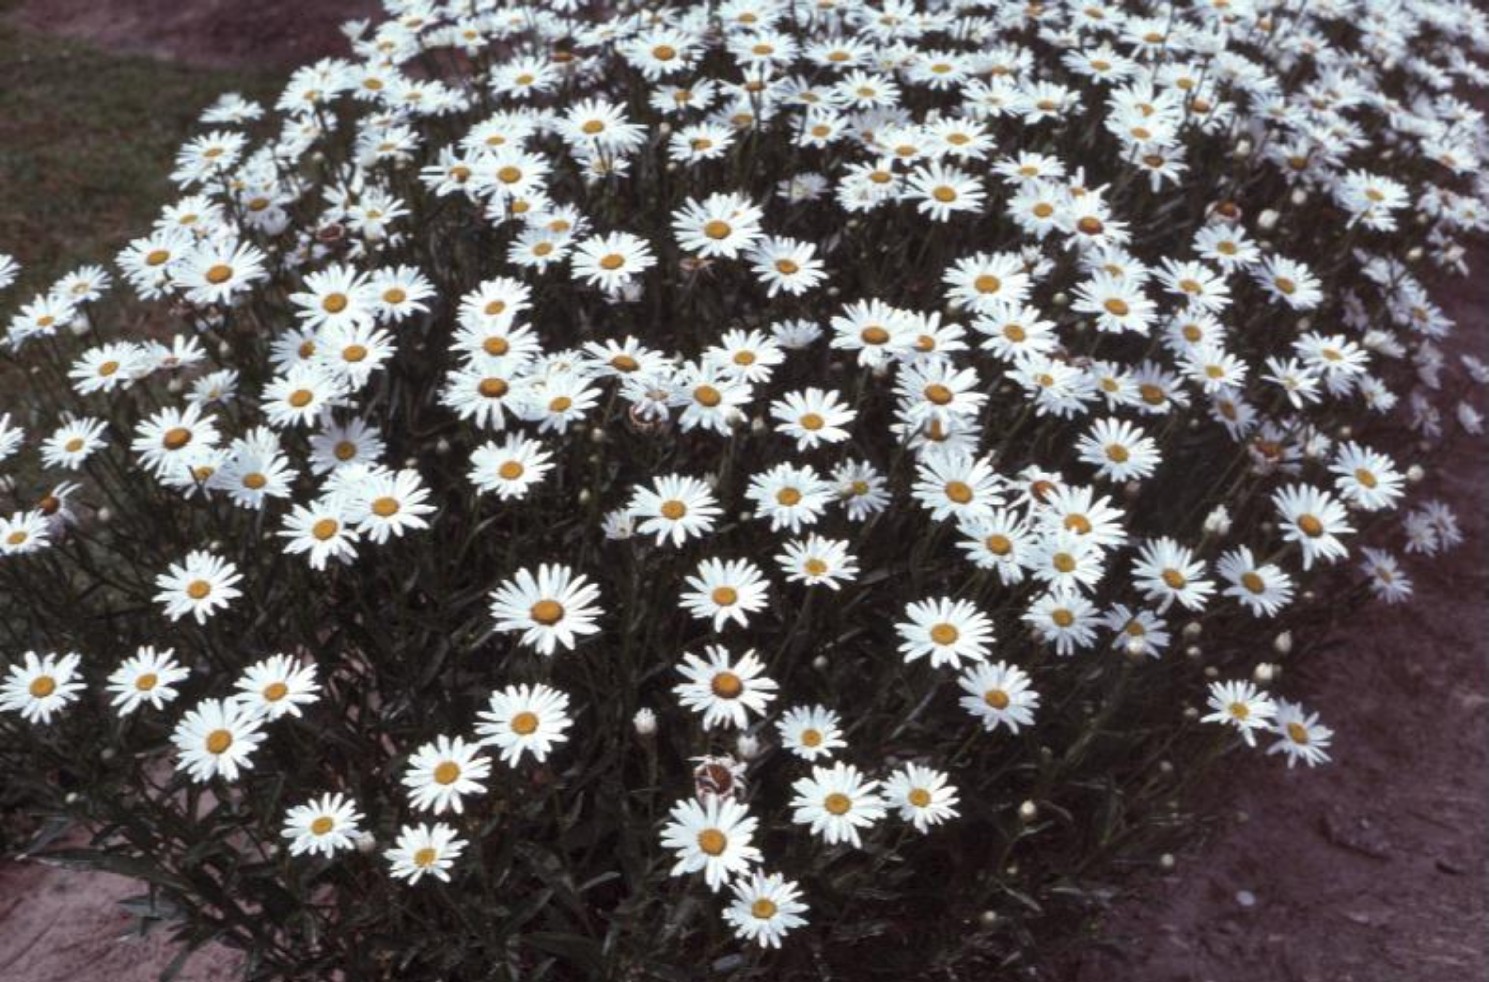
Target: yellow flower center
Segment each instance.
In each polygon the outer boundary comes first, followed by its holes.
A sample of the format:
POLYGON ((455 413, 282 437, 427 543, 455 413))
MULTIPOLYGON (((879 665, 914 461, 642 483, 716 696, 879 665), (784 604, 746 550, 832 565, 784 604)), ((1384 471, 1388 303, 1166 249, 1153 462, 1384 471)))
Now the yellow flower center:
POLYGON ((931 383, 924 388, 923 393, 926 399, 930 402, 937 405, 946 405, 953 401, 955 397, 954 391, 942 383, 931 383))
POLYGON ((316 836, 324 836, 333 830, 335 823, 333 818, 323 815, 312 821, 309 827, 309 831, 316 836))
POLYGON ((530 735, 538 729, 539 719, 537 715, 530 711, 520 711, 512 717, 509 724, 510 730, 520 736, 530 735))
POLYGON ((336 536, 340 528, 339 521, 328 517, 316 521, 311 528, 311 533, 314 538, 320 541, 326 541, 336 536))
POLYGON ((1288 736, 1293 742, 1302 745, 1310 743, 1308 729, 1298 722, 1294 721, 1286 724, 1286 731, 1288 736))
POLYGON ((744 691, 744 683, 736 674, 726 671, 721 671, 713 677, 710 687, 713 694, 717 697, 723 699, 735 699, 744 691))
POLYGON ((187 445, 192 439, 192 431, 185 427, 174 427, 169 429, 163 434, 161 442, 163 447, 173 451, 178 450, 187 445))
POLYGON ((269 702, 276 702, 281 700, 289 694, 289 687, 284 681, 274 681, 265 687, 262 692, 263 698, 269 702))
POLYGON ((226 752, 231 746, 233 742, 233 736, 231 732, 225 729, 218 729, 210 732, 205 741, 205 748, 209 754, 220 755, 226 752))
POLYGON ((541 599, 530 607, 530 619, 541 625, 550 626, 559 622, 565 616, 565 608, 558 602, 551 599, 541 599))
POLYGON ((207 580, 201 579, 196 579, 187 584, 185 592, 188 597, 194 600, 201 600, 207 597, 211 592, 211 585, 207 580))
POLYGON ((672 521, 676 521, 682 518, 687 512, 687 506, 681 501, 673 499, 665 501, 660 505, 659 510, 660 515, 665 518, 672 521))
POLYGON ((33 679, 28 688, 29 694, 36 699, 43 699, 53 694, 56 688, 56 683, 54 677, 43 675, 33 679))
POLYGON ((1297 518, 1296 525, 1304 534, 1312 538, 1317 538, 1322 536, 1325 530, 1322 522, 1312 514, 1303 514, 1297 518))
POLYGON ((913 806, 917 808, 925 808, 931 804, 932 798, 930 792, 923 788, 913 788, 907 795, 907 801, 913 806))
POLYGON ((204 277, 208 283, 215 285, 219 285, 232 278, 233 272, 232 268, 228 265, 219 263, 212 266, 205 272, 204 277))
POLYGON ((322 307, 327 313, 336 314, 345 310, 349 304, 349 299, 343 294, 338 292, 329 294, 322 299, 322 307))
POLYGON ((697 386, 692 394, 696 402, 705 407, 712 408, 720 405, 723 400, 722 394, 713 386, 705 384, 697 386))
POLYGON ((503 379, 497 378, 486 378, 481 380, 477 387, 479 394, 484 397, 490 399, 500 398, 507 394, 509 387, 508 383, 503 379))
POLYGON ((777 905, 771 900, 763 897, 754 901, 751 906, 751 915, 757 919, 767 920, 775 916, 778 910, 777 905))
POLYGON ((929 636, 934 643, 945 646, 954 644, 959 638, 959 632, 955 626, 945 623, 941 623, 932 627, 929 632, 929 636))
POLYGON ((964 482, 954 480, 946 484, 944 490, 947 498, 958 504, 966 504, 972 501, 974 496, 973 489, 964 482))
POLYGON ((438 858, 438 853, 436 849, 426 846, 416 851, 411 859, 414 866, 421 868, 427 868, 434 865, 438 858))
POLYGON ((832 815, 841 816, 850 811, 852 807, 852 801, 847 795, 840 792, 833 792, 826 796, 823 803, 824 809, 832 815))
POLYGON ((737 590, 729 586, 721 586, 714 589, 711 594, 711 600, 717 606, 724 607, 732 605, 738 602, 739 596, 737 590))
POLYGON ((460 766, 454 761, 446 760, 438 764, 433 771, 433 779, 437 784, 449 786, 458 780, 461 774, 460 766))
POLYGON ((706 828, 698 833, 697 839, 699 850, 710 856, 719 856, 727 849, 728 841, 727 836, 720 830, 713 828, 706 828))
POLYGON ((501 479, 510 481, 519 479, 524 474, 525 470, 524 466, 519 461, 509 460, 502 463, 496 471, 501 479))
POLYGON ((308 389, 299 389, 292 392, 287 396, 286 401, 292 408, 303 408, 311 403, 314 397, 314 393, 308 389))

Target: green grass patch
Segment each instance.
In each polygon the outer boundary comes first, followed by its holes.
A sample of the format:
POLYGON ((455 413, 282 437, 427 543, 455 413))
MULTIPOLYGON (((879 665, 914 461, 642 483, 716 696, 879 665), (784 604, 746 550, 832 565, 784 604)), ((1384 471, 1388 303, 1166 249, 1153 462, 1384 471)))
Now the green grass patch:
POLYGON ((15 295, 24 299, 83 262, 108 262, 121 244, 147 227, 159 207, 174 196, 168 177, 177 147, 192 130, 202 109, 227 90, 261 98, 273 95, 282 79, 278 74, 190 67, 142 56, 113 54, 81 42, 55 39, 0 24, 0 186, 0 251, 14 254, 27 269, 15 295))

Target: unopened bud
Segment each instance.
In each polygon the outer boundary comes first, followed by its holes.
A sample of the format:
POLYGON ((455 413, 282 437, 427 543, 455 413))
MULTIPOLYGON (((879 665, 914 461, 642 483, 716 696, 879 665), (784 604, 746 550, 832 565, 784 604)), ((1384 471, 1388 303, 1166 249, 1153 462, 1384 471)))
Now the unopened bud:
POLYGON ((1295 188, 1290 197, 1291 203, 1295 205, 1300 206, 1306 203, 1308 199, 1308 192, 1302 188, 1295 188))
POLYGON ((642 707, 634 714, 632 722, 638 736, 645 738, 653 736, 657 730, 657 720, 655 714, 651 709, 642 707))
POLYGON ((1169 853, 1165 853, 1160 856, 1159 863, 1160 867, 1166 871, 1170 871, 1174 869, 1176 865, 1175 857, 1169 853))
POLYGON ((1182 632, 1184 639, 1192 641, 1200 637, 1203 629, 1202 625, 1199 621, 1191 620, 1185 624, 1182 632))
POLYGON ((1290 631, 1282 631, 1275 638, 1273 644, 1274 651, 1280 655, 1285 655, 1291 652, 1293 645, 1293 639, 1290 631))
POLYGON ((377 840, 372 834, 364 832, 357 837, 355 841, 355 847, 359 853, 369 854, 375 850, 377 846, 377 840))
POLYGON ((1038 806, 1031 800, 1025 800, 1019 807, 1018 814, 1021 821, 1026 824, 1030 824, 1037 820, 1039 813, 1038 806))
POLYGON ((819 672, 823 672, 827 670, 829 666, 829 661, 825 655, 818 654, 813 660, 812 663, 813 668, 819 672))
POLYGON ((1425 472, 1421 465, 1417 464, 1412 464, 1406 470, 1405 475, 1408 482, 1413 483, 1418 483, 1424 478, 1425 472))
POLYGON ((1250 140, 1244 138, 1238 141, 1233 151, 1234 156, 1239 159, 1243 159, 1250 156, 1253 146, 1250 140))
POLYGON ((1253 674, 1253 681, 1260 685, 1268 685, 1273 681, 1275 673, 1275 668, 1271 663, 1265 662, 1261 662, 1254 667, 1253 674))
POLYGON ((1279 219, 1279 215, 1274 209, 1265 209, 1258 215, 1257 222, 1259 228, 1269 231, 1275 227, 1279 219))
POLYGON ((752 759, 758 755, 761 749, 760 742, 753 734, 741 733, 736 739, 736 756, 743 759, 752 759))

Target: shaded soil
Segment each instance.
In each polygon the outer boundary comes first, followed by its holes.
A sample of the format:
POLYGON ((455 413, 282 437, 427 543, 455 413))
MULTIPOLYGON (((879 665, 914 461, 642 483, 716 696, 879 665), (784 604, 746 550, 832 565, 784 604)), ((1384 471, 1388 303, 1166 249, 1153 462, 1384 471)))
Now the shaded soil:
MULTIPOLYGON (((1287 771, 1277 759, 1246 755, 1215 779, 1214 796, 1230 815, 1202 847, 1181 857, 1173 874, 1141 884, 1136 896, 1116 905, 1102 927, 1108 942, 1070 963, 1050 967, 1046 977, 1084 982, 1137 979, 1147 982, 1466 982, 1489 977, 1486 879, 1489 788, 1489 576, 1484 563, 1489 456, 1483 442, 1462 442, 1447 456, 1454 464, 1428 476, 1428 489, 1457 507, 1469 543, 1440 561, 1408 562, 1419 596, 1405 607, 1374 607, 1361 616, 1341 643, 1294 666, 1286 690, 1301 695, 1336 730, 1335 765, 1315 771, 1287 771)), ((346 50, 338 25, 375 7, 366 0, 110 0, 22 0, 8 15, 11 22, 121 50, 216 66, 287 65, 346 50)), ((0 977, 10 982, 97 979, 126 982, 156 978, 175 953, 163 936, 120 940, 131 924, 116 902, 139 891, 121 878, 0 862, 0 977)), ((1489 304, 1489 279, 1462 284, 1445 302, 1473 349, 1482 350, 1489 304)), ((219 949, 193 959, 181 979, 219 979, 229 976, 236 957, 219 949)), ((1483 276, 1489 257, 1481 250, 1471 264, 1483 276)))
POLYGON ((293 67, 330 55, 345 56, 350 49, 339 27, 348 20, 375 16, 381 8, 374 0, 133 0, 15 0, 7 19, 18 27, 91 42, 107 49, 214 67, 293 67))

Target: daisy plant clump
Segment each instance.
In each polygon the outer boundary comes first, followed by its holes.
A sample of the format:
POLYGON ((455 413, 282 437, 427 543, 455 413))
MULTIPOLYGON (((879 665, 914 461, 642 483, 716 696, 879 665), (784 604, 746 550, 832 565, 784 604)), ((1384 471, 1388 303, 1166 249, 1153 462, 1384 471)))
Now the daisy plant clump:
POLYGON ((1362 600, 1408 601, 1413 567, 1463 539, 1451 509, 1430 498, 1437 450, 1481 431, 1484 362, 1451 354, 1453 324, 1431 294, 1489 225, 1485 121, 1461 93, 1484 82, 1489 20, 1466 0, 1004 3, 733 0, 692 4, 387 0, 385 19, 348 25, 351 53, 297 70, 272 107, 228 95, 208 109, 173 167, 179 195, 115 257, 43 287, 9 258, 0 397, 0 769, 51 818, 33 849, 137 877, 189 947, 213 941, 244 950, 251 978, 862 978, 986 974, 1068 945, 1116 870, 1150 860, 1182 830, 1183 792, 1220 753, 1305 769, 1331 760, 1330 707, 1303 704, 1283 669, 1362 600), (59 851, 68 822, 91 838, 59 851))

